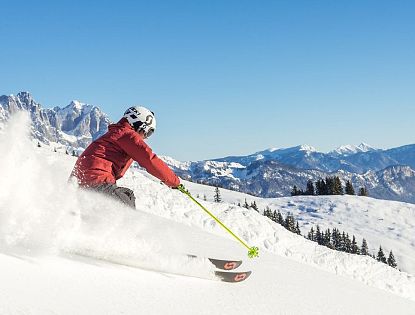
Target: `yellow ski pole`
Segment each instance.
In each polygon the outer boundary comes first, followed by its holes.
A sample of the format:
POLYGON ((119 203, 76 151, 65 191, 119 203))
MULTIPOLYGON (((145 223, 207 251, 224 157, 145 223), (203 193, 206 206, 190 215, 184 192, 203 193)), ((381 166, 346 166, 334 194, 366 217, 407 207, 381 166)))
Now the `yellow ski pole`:
POLYGON ((257 247, 251 247, 249 246, 242 240, 236 235, 226 226, 215 216, 207 209, 194 198, 191 195, 185 188, 182 184, 177 187, 177 189, 186 195, 195 203, 200 207, 208 214, 222 227, 229 233, 244 246, 248 249, 248 257, 251 258, 258 257, 259 255, 259 248, 257 247))

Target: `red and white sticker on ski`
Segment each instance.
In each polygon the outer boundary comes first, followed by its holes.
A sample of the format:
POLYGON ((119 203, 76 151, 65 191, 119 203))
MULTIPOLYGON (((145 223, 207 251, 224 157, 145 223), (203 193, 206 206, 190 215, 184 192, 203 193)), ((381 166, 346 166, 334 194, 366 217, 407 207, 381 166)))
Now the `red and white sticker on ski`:
POLYGON ((234 283, 240 282, 245 280, 250 276, 252 272, 251 271, 241 272, 233 272, 219 271, 215 271, 215 274, 216 276, 220 281, 234 283))
MULTIPOLYGON (((228 260, 212 258, 206 258, 217 268, 223 270, 233 270, 241 266, 242 262, 241 260, 228 260)), ((192 255, 188 254, 187 256, 192 259, 206 259, 200 256, 192 255)))
POLYGON ((209 261, 217 268, 224 270, 233 270, 239 267, 242 263, 242 261, 234 261, 224 260, 209 258, 209 261))

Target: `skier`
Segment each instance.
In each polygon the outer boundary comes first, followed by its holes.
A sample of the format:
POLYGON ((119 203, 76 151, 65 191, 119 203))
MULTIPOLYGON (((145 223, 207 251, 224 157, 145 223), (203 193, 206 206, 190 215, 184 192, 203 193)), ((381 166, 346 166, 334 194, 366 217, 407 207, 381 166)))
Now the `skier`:
POLYGON ((160 179, 163 183, 172 188, 177 188, 180 184, 180 180, 172 170, 161 160, 153 153, 151 149, 144 141, 153 134, 156 128, 156 120, 153 112, 144 107, 138 106, 128 108, 123 117, 118 123, 109 126, 108 132, 90 144, 77 160, 70 177, 75 178, 80 187, 94 190, 108 195, 126 204, 135 209, 135 199, 134 192, 130 189, 123 187, 118 187, 115 181, 122 177, 130 166, 133 160, 143 167, 152 175, 160 179))

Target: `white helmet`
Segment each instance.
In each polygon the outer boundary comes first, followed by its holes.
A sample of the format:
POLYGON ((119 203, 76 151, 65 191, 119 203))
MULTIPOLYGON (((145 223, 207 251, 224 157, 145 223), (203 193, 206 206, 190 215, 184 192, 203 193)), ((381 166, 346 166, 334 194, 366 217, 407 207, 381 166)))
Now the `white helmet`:
POLYGON ((147 138, 151 136, 154 132, 156 128, 156 120, 153 112, 144 107, 140 106, 134 106, 126 110, 123 117, 126 118, 135 131, 144 133, 144 137, 147 138))

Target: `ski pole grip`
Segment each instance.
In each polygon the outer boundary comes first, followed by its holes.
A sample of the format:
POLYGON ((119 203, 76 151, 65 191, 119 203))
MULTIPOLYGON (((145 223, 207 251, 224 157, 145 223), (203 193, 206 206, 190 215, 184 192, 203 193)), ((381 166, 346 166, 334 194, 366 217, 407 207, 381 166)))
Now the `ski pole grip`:
POLYGON ((190 196, 190 193, 188 192, 183 184, 181 184, 175 188, 177 189, 181 192, 185 194, 190 196))

